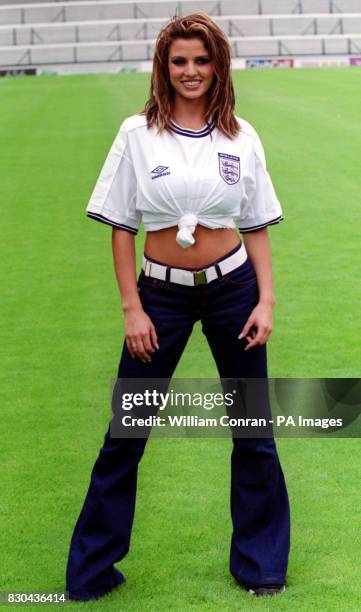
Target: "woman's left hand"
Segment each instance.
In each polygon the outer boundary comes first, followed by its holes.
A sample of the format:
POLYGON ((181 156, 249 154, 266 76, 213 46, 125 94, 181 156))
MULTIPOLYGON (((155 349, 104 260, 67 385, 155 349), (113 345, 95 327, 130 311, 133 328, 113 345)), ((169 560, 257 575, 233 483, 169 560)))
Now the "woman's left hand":
POLYGON ((268 303, 259 302, 251 313, 238 338, 240 339, 245 338, 248 344, 245 348, 246 351, 258 345, 262 345, 266 343, 272 331, 272 304, 268 303))

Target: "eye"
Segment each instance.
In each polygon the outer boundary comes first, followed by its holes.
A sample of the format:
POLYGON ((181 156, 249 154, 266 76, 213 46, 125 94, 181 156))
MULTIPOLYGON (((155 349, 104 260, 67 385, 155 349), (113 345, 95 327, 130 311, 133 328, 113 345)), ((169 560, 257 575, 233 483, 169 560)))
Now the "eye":
MULTIPOLYGON (((204 57, 200 58, 197 58, 196 61, 197 64, 202 65, 208 64, 210 62, 210 58, 204 57)), ((174 65, 184 65, 186 62, 186 60, 181 58, 176 58, 172 60, 171 60, 174 65)))

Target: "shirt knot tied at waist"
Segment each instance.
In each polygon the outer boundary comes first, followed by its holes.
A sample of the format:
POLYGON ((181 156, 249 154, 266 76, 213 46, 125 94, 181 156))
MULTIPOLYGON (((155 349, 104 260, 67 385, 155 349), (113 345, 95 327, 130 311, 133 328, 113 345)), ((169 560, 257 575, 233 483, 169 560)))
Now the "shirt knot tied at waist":
POLYGON ((196 226, 198 222, 198 219, 196 215, 192 213, 188 213, 179 218, 178 224, 179 230, 176 237, 176 241, 183 249, 187 248, 195 243, 193 235, 196 226))

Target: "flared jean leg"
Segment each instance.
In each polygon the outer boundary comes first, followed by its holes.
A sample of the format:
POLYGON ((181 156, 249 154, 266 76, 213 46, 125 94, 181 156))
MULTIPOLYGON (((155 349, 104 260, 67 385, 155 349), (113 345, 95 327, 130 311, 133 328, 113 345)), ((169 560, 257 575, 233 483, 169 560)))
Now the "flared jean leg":
POLYGON ((84 504, 73 533, 67 567, 66 588, 71 598, 84 600, 99 597, 124 581, 124 577, 113 565, 128 553, 131 531, 134 516, 138 465, 144 451, 147 439, 111 439, 108 428, 103 445, 92 471, 90 484, 84 504))
MULTIPOLYGON (((259 586, 264 584, 281 583, 285 581, 290 543, 290 513, 288 496, 284 477, 273 437, 257 438, 232 437, 231 464, 231 513, 233 528, 230 553, 230 571, 239 583, 245 586, 259 586)), ((255 274, 249 259, 246 264, 233 274, 229 281, 225 277, 223 289, 221 285, 208 288, 208 300, 202 316, 202 325, 216 363, 221 379, 267 379, 267 363, 266 346, 257 346, 245 352, 246 341, 237 339, 258 300, 258 293, 255 274)), ((268 385, 260 384, 260 392, 265 403, 265 413, 269 408, 268 385)))
POLYGON ((290 519, 288 495, 274 440, 269 438, 233 438, 233 447, 231 459, 231 512, 233 527, 230 555, 230 571, 239 583, 245 586, 258 586, 268 584, 285 584, 290 540, 290 519))
MULTIPOLYGON (((72 537, 66 573, 66 589, 72 599, 86 600, 100 597, 124 581, 124 576, 114 567, 114 563, 119 562, 128 552, 135 508, 138 465, 145 448, 147 438, 124 438, 110 437, 111 426, 105 435, 104 442, 92 471, 89 488, 72 537)), ((125 343, 123 349, 118 371, 118 379, 170 379, 185 347, 194 323, 193 311, 189 304, 189 294, 176 287, 174 291, 177 295, 172 299, 167 289, 157 291, 157 287, 145 282, 140 284, 140 295, 145 312, 149 314, 157 330, 159 349, 153 354, 151 363, 144 363, 140 360, 131 358, 125 343)))

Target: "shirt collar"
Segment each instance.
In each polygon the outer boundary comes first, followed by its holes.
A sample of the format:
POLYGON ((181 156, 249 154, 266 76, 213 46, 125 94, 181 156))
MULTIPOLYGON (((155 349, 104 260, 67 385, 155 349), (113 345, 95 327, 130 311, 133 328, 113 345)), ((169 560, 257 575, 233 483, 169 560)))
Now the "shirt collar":
POLYGON ((171 120, 171 130, 180 135, 189 137, 194 138, 201 138, 206 136, 212 132, 215 127, 212 121, 208 123, 202 128, 198 130, 188 129, 190 128, 184 128, 176 123, 174 120, 171 120))

